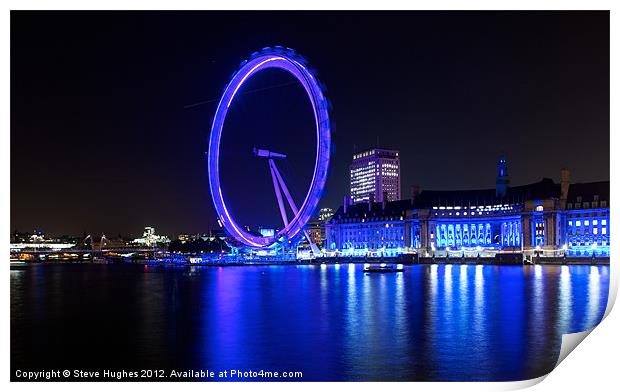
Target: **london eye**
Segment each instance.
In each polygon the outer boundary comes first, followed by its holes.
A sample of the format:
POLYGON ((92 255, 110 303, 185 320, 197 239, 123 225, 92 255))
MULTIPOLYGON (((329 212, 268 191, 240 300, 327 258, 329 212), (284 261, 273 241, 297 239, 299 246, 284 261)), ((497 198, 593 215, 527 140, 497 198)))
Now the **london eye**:
POLYGON ((249 60, 242 62, 240 67, 225 88, 216 110, 211 129, 207 154, 209 183, 211 196, 216 212, 219 224, 224 228, 231 241, 240 248, 257 249, 267 249, 283 247, 304 235, 310 244, 313 254, 318 255, 319 249, 312 241, 305 228, 317 208, 325 186, 329 166, 331 142, 331 131, 327 99, 315 74, 310 69, 305 59, 289 48, 273 47, 252 54, 249 60), (220 146, 227 114, 241 87, 254 75, 266 69, 280 69, 292 75, 305 91, 312 107, 316 137, 316 150, 307 152, 314 155, 314 164, 312 178, 301 204, 297 205, 278 167, 278 162, 287 159, 286 154, 268 149, 269 140, 264 140, 266 146, 260 146, 253 151, 255 157, 265 160, 265 181, 272 181, 275 195, 274 201, 277 205, 282 221, 282 228, 268 236, 256 235, 244 229, 230 211, 223 193, 220 178, 220 146), (287 203, 290 211, 286 210, 287 203))

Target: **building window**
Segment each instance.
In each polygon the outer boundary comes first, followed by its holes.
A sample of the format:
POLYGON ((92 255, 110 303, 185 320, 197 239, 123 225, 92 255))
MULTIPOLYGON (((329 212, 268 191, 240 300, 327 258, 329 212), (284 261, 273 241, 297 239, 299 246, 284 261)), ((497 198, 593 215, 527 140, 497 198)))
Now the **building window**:
POLYGON ((536 211, 543 211, 544 209, 542 205, 538 205, 537 207, 536 205, 536 211))
POLYGON ((573 205, 572 203, 567 203, 567 209, 572 209, 573 205))
POLYGON ((585 226, 589 226, 589 220, 584 220, 584 224, 585 226))
POLYGON ((605 235, 607 234, 607 230, 605 227, 601 229, 601 234, 605 235))
POLYGON ((607 201, 601 201, 600 204, 601 207, 604 208, 607 206, 607 201))
POLYGON ((576 226, 579 227, 581 226, 581 221, 577 220, 576 222, 576 226))
POLYGON ((592 221, 593 226, 594 225, 598 225, 598 219, 597 221, 596 219, 592 221))
POLYGON ((601 223, 604 227, 607 223, 607 220, 606 219, 602 219, 601 222, 601 223))

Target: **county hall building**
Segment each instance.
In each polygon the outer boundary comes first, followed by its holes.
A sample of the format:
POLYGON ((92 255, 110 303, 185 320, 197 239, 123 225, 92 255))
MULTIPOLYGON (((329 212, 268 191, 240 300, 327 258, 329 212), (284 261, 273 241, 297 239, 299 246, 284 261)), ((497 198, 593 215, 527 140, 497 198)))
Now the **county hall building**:
MULTIPOLYGON (((415 186, 411 190, 411 198, 396 200, 389 196, 385 188, 382 196, 376 194, 377 186, 385 179, 372 177, 389 175, 390 184, 397 184, 400 194, 400 165, 392 162, 383 170, 379 150, 375 149, 370 153, 355 154, 354 161, 363 160, 351 167, 351 195, 325 225, 325 249, 328 255, 341 256, 396 256, 403 253, 418 254, 422 256, 463 256, 492 255, 499 252, 510 252, 548 256, 609 256, 610 243, 609 198, 609 181, 571 184, 568 170, 562 170, 560 184, 547 177, 536 183, 518 186, 509 186, 506 159, 499 159, 495 189, 456 191, 442 191, 422 190, 415 186), (354 170, 373 166, 363 172, 354 170), (361 189, 365 191, 369 196, 362 195, 361 189)), ((398 158, 398 151, 390 150, 390 157, 398 158)))

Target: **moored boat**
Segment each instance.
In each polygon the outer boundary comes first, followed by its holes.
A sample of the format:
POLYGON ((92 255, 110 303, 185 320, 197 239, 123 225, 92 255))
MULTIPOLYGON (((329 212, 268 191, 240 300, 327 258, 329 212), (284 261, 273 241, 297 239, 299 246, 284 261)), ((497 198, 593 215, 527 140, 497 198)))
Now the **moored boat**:
POLYGON ((379 264, 366 264, 364 267, 364 272, 378 272, 382 273, 389 272, 402 272, 404 268, 402 264, 393 264, 381 263, 379 264))

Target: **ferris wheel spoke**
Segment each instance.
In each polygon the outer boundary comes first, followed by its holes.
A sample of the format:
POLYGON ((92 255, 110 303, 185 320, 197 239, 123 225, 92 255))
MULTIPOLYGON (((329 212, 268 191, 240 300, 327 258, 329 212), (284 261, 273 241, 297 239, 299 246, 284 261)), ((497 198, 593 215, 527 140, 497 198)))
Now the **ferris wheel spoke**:
POLYGON ((272 160, 272 166, 276 176, 283 191, 290 207, 294 214, 294 215, 298 215, 298 209, 294 202, 294 200, 291 195, 280 173, 277 169, 274 162, 272 160))
MULTIPOLYGON (((272 176, 275 174, 281 187, 284 192, 290 207, 296 217, 298 214, 298 209, 295 204, 293 199, 279 171, 278 171, 274 161, 271 159, 269 160, 272 176)), ((302 229, 303 233, 309 244, 313 253, 317 256, 320 255, 320 251, 318 247, 314 242, 306 229, 302 229)), ((281 197, 280 195, 278 201, 281 202, 281 197)), ((281 211, 282 213, 282 205, 280 205, 281 211)), ((285 223, 285 227, 286 225, 289 223, 285 223)))
POLYGON ((277 170, 274 163, 272 159, 269 159, 269 166, 276 196, 281 216, 285 227, 288 225, 288 219, 286 214, 286 210, 283 202, 277 177, 277 170))

